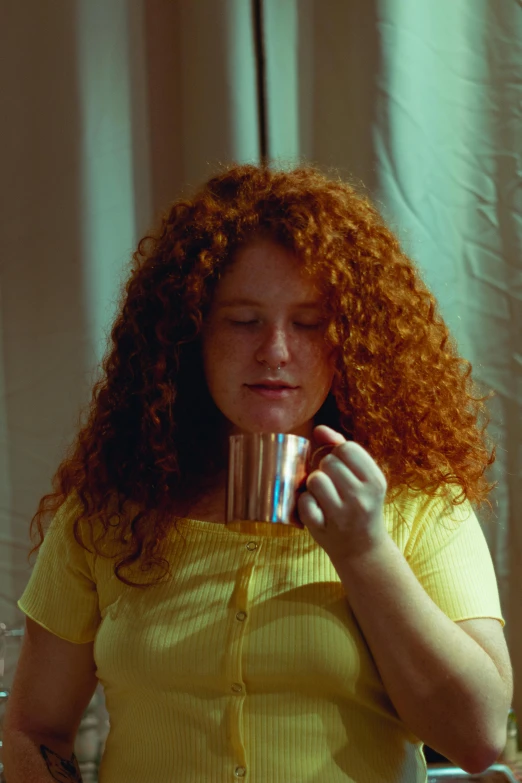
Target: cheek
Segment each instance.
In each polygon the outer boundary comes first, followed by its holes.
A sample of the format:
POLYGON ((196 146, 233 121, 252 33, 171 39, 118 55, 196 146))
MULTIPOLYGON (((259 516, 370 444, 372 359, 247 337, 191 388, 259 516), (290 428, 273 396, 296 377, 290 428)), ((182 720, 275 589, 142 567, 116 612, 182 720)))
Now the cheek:
POLYGON ((321 379, 325 383, 331 384, 334 374, 334 351, 329 347, 322 344, 309 346, 309 351, 303 351, 301 355, 307 364, 311 373, 317 380, 321 379))
POLYGON ((324 402, 331 389, 334 379, 334 356, 332 351, 323 351, 320 355, 315 357, 315 366, 311 368, 310 377, 315 378, 314 401, 315 406, 320 407, 324 402))
POLYGON ((225 381, 229 380, 232 372, 236 366, 240 365, 242 358, 242 354, 241 345, 235 340, 228 335, 222 335, 216 332, 212 335, 209 335, 203 344, 203 359, 206 378, 210 388, 222 387, 225 381))

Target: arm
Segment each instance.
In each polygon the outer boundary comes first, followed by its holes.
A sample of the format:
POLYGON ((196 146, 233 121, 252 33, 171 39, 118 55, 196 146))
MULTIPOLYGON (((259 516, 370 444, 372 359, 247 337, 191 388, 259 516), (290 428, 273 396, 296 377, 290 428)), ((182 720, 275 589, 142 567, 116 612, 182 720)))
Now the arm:
POLYGON ((307 491, 299 497, 298 507, 301 520, 329 556, 339 576, 387 690, 401 719, 414 734, 466 770, 477 773, 495 760, 505 744, 507 716, 512 694, 511 667, 500 623, 486 619, 455 623, 437 606, 424 589, 386 530, 383 509, 387 489, 385 477, 368 453, 359 444, 346 442, 341 435, 325 427, 317 427, 315 433, 320 439, 338 445, 307 479, 307 491))
POLYGON ((391 699, 400 717, 415 735, 469 772, 478 773, 495 761, 505 745, 507 717, 512 695, 511 666, 500 622, 493 619, 471 620, 456 624, 439 609, 423 589, 395 544, 388 538, 379 549, 352 561, 337 562, 336 568, 391 699))
POLYGON ((81 777, 73 749, 74 741, 81 718, 94 692, 97 683, 92 644, 76 644, 60 639, 27 617, 25 636, 4 723, 4 754, 5 776, 7 783, 50 783, 55 780, 64 783, 79 783, 81 777))

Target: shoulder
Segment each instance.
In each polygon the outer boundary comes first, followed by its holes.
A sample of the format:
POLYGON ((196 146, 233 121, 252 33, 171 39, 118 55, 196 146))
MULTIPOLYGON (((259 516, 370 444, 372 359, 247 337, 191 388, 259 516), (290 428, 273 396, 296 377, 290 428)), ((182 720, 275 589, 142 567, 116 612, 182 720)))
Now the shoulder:
POLYGON ((388 516, 399 516, 412 525, 420 519, 431 518, 431 519, 448 518, 460 521, 468 518, 473 512, 470 502, 463 495, 459 486, 443 486, 432 492, 405 487, 396 492, 388 501, 385 508, 388 516))
POLYGON ((462 499, 459 487, 443 487, 430 494, 425 491, 405 488, 395 495, 385 506, 385 520, 388 532, 402 551, 411 550, 418 542, 435 538, 440 544, 442 539, 447 539, 457 534, 463 526, 475 528, 480 532, 480 526, 470 502, 462 499))

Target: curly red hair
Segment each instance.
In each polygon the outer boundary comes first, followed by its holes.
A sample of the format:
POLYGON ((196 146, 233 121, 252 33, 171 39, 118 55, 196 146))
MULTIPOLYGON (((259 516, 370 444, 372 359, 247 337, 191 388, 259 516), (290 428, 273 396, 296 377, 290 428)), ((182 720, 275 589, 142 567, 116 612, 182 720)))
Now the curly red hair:
POLYGON ((460 357, 430 292, 371 202, 343 181, 330 179, 309 165, 287 171, 249 165, 232 165, 213 177, 190 199, 178 201, 165 213, 158 229, 140 240, 99 380, 94 387, 88 418, 53 478, 53 492, 43 497, 31 524, 42 544, 44 519, 50 517, 71 493, 76 493, 84 509, 74 526, 76 538, 85 546, 79 524, 101 522, 102 537, 88 536, 97 552, 104 554, 103 539, 109 528, 117 529, 120 548, 114 572, 122 581, 133 584, 124 573, 136 563, 142 570, 158 564, 168 571, 168 562, 161 557, 161 543, 173 525, 173 503, 195 476, 209 475, 224 464, 223 419, 207 391, 202 365, 199 338, 215 285, 239 248, 259 236, 271 238, 295 254, 321 287, 330 324, 327 335, 336 351, 336 372, 331 394, 316 420, 331 424, 365 447, 385 472, 390 500, 406 486, 432 494, 447 487, 454 502, 483 502, 492 487, 484 475, 495 456, 486 434, 487 416, 485 402, 471 378, 471 365, 460 357))

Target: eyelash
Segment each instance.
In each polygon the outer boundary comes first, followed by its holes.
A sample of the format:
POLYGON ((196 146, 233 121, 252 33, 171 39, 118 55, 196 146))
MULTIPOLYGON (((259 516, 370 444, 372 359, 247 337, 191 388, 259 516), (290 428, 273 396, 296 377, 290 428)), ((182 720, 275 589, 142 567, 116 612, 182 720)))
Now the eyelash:
MULTIPOLYGON (((248 321, 243 321, 231 320, 231 324, 239 326, 250 327, 258 324, 260 322, 256 320, 248 321)), ((315 330, 320 328, 321 324, 305 324, 294 322, 294 326, 307 330, 315 330)))

